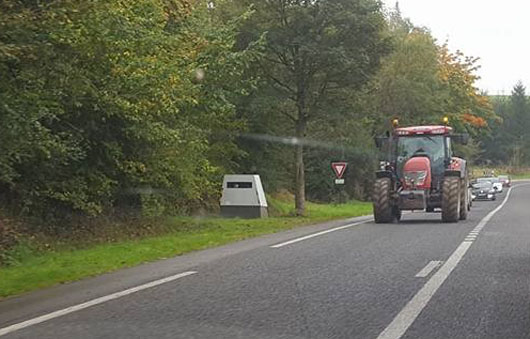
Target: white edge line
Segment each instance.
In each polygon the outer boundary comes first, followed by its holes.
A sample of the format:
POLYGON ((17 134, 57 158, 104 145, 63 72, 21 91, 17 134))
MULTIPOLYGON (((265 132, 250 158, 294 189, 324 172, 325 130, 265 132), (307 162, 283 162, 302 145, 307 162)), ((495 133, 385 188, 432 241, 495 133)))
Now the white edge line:
MULTIPOLYGON (((392 321, 376 339, 398 339, 402 337, 431 299, 436 292, 458 264, 473 243, 474 242, 465 240, 458 247, 451 255, 444 265, 436 272, 406 305, 396 316, 392 321)), ((489 213, 481 220, 476 228, 482 229, 487 223, 507 202, 510 196, 512 189, 518 186, 513 186, 508 192, 504 200, 499 206, 489 213)))
POLYGON ((338 227, 315 233, 305 236, 297 238, 281 243, 269 246, 272 248, 279 248, 292 244, 309 239, 326 234, 337 231, 341 230, 355 226, 366 223, 370 221, 370 219, 366 220, 338 227))
POLYGON ((69 314, 78 311, 100 304, 137 292, 164 284, 186 276, 195 274, 198 272, 192 271, 186 272, 171 276, 128 289, 101 297, 76 305, 72 306, 50 313, 25 321, 2 328, 0 328, 0 336, 2 336, 43 322, 69 314))
POLYGON ((428 276, 431 272, 443 263, 442 261, 430 261, 421 271, 417 273, 415 277, 423 278, 428 276))
POLYGON ((464 241, 460 245, 446 262, 427 282, 420 290, 407 304, 382 333, 376 338, 381 339, 395 339, 400 338, 407 330, 430 300, 434 294, 457 265, 472 244, 472 242, 464 241))

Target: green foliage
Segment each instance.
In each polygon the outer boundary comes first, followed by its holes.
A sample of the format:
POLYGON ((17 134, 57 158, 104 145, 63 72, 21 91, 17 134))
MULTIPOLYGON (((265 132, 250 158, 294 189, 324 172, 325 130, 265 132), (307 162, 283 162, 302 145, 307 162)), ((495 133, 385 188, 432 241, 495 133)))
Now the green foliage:
POLYGON ((501 119, 494 122, 491 134, 482 136, 481 141, 485 151, 481 161, 484 164, 501 165, 509 165, 515 168, 524 167, 530 165, 530 103, 527 96, 525 87, 519 81, 514 87, 510 97, 493 97, 493 106, 496 113, 501 119))
MULTIPOLYGON (((398 117, 403 125, 428 124, 442 123, 442 117, 446 116, 450 117, 450 124, 459 131, 468 131, 474 136, 487 133, 488 121, 496 118, 488 98, 474 87, 477 79, 478 59, 466 56, 460 51, 450 52, 446 44, 439 46, 427 29, 413 26, 410 21, 402 18, 398 9, 389 13, 389 20, 395 48, 394 52, 384 60, 382 68, 372 82, 369 100, 375 103, 372 107, 377 123, 376 129, 379 133, 389 128, 391 117, 398 117)), ((476 149, 469 147, 467 153, 476 149)))
POLYGON ((426 28, 415 27, 410 21, 402 18, 398 8, 388 14, 395 50, 383 62, 381 69, 371 83, 366 93, 365 106, 372 112, 371 117, 375 133, 380 134, 391 128, 390 123, 393 117, 397 117, 402 125, 441 124, 443 116, 448 116, 452 127, 458 132, 469 132, 473 138, 468 146, 459 145, 455 147, 456 153, 472 161, 478 160, 483 152, 479 140, 490 133, 492 128, 498 123, 498 119, 487 96, 475 87, 479 59, 467 56, 460 51, 450 52, 446 44, 439 45, 426 28))
POLYGON ((0 218, 0 266, 10 264, 14 259, 17 250, 21 244, 20 238, 20 234, 16 230, 11 220, 9 221, 4 218, 0 218))
POLYGON ((92 215, 123 207, 144 207, 148 214, 158 214, 166 211, 185 212, 209 203, 218 197, 218 181, 221 174, 234 167, 234 162, 240 155, 233 141, 235 134, 245 126, 235 116, 234 101, 245 92, 246 85, 241 76, 254 57, 254 52, 248 50, 234 51, 234 45, 240 18, 222 23, 201 6, 194 8, 184 1, 143 0, 131 2, 56 0, 58 1, 27 3, 7 0, 0 5, 0 75, 3 80, 0 86, 0 189, 3 198, 22 212, 58 216, 77 211, 92 215))
POLYGON ((438 68, 438 50, 434 40, 428 32, 418 29, 413 29, 411 33, 404 34, 400 29, 395 34, 395 51, 385 61, 381 70, 376 77, 374 86, 373 99, 377 104, 376 108, 381 120, 382 126, 389 126, 385 123, 390 121, 393 116, 399 117, 403 124, 417 124, 436 121, 444 113, 442 105, 443 98, 440 94, 441 84, 437 76, 438 68))
POLYGON ((437 44, 427 29, 415 26, 396 9, 385 14, 377 0, 286 1, 256 0, 215 0, 215 9, 208 9, 204 2, 187 0, 90 1, 70 0, 32 1, 4 0, 0 5, 0 203, 13 213, 54 220, 78 213, 88 216, 134 211, 144 215, 185 214, 204 209, 216 210, 222 175, 229 172, 260 173, 268 193, 287 189, 299 196, 305 186, 308 198, 318 201, 339 201, 368 198, 377 156, 371 137, 386 130, 391 117, 398 115, 404 124, 434 123, 447 113, 458 130, 470 132, 476 141, 457 151, 477 159, 482 147, 503 141, 486 156, 528 162, 527 154, 519 154, 509 145, 526 145, 525 105, 518 103, 496 103, 495 110, 506 122, 503 134, 495 134, 502 121, 493 112, 489 100, 474 88, 478 60, 437 44), (345 187, 335 187, 329 162, 342 159, 349 162, 345 187))
MULTIPOLYGON (((379 67, 381 58, 390 51, 389 40, 385 30, 386 24, 379 2, 370 0, 300 1, 261 1, 245 0, 242 6, 251 6, 256 14, 243 26, 240 36, 240 46, 246 46, 246 42, 265 37, 264 54, 254 72, 263 79, 252 93, 250 99, 240 104, 240 111, 249 122, 250 133, 271 136, 294 136, 299 140, 303 138, 331 141, 337 145, 336 149, 340 153, 341 143, 352 140, 343 137, 348 132, 340 126, 360 116, 351 111, 352 102, 351 97, 367 83, 379 67), (335 135, 334 130, 341 130, 340 135, 335 135)), ((330 199, 329 166, 329 146, 322 147, 317 143, 310 145, 293 143, 298 154, 295 160, 287 146, 268 143, 256 147, 254 138, 244 138, 240 144, 251 155, 244 164, 247 171, 258 171, 267 180, 272 179, 272 187, 282 186, 292 189, 299 198, 296 203, 304 200, 302 187, 307 186, 308 197, 326 200, 330 199), (303 182, 304 161, 307 161, 307 182, 303 182)), ((352 161, 357 161, 363 158, 353 156, 352 161)))

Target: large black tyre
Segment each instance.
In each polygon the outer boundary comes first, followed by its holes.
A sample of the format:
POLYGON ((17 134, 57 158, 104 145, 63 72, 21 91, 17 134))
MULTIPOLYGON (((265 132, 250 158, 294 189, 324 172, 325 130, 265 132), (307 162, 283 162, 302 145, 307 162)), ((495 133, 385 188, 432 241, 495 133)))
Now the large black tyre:
POLYGON ((442 192, 442 222, 457 222, 460 217, 461 196, 460 187, 460 178, 456 177, 446 177, 444 180, 442 192))
POLYGON ((391 180, 388 178, 377 178, 374 185, 373 198, 373 206, 374 218, 376 223, 389 223, 393 222, 394 218, 393 207, 391 201, 391 180))
POLYGON ((460 210, 459 219, 462 220, 466 220, 467 218, 469 207, 469 201, 468 186, 467 181, 466 179, 462 179, 460 183, 460 210))

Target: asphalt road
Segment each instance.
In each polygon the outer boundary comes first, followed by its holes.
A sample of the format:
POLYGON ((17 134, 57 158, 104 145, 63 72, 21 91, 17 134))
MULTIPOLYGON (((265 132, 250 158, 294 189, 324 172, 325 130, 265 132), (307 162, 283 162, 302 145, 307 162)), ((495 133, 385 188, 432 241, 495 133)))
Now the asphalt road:
POLYGON ((505 192, 494 202, 476 202, 467 221, 456 224, 442 224, 440 214, 408 213, 400 224, 377 225, 362 218, 299 229, 162 261, 34 293, 0 302, 0 334, 5 338, 334 338, 530 338, 530 186, 518 183, 507 200, 505 192))

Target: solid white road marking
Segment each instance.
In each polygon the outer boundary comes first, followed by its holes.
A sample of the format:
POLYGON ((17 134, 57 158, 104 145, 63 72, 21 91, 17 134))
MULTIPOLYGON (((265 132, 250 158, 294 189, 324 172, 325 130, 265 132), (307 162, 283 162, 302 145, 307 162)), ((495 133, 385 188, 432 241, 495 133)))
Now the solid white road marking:
POLYGON ((435 269, 443 263, 442 261, 430 261, 421 271, 417 273, 415 277, 419 277, 422 278, 426 277, 435 269))
MULTIPOLYGON (((463 257, 473 243, 472 241, 463 241, 459 246, 452 254, 446 262, 426 283, 417 293, 397 315, 393 320, 376 339, 398 339, 402 337, 428 303, 432 297, 447 278, 463 257)), ((485 216, 474 229, 480 231, 489 221, 507 202, 513 188, 518 186, 513 186, 508 192, 503 202, 496 208, 485 216)))
POLYGON ((139 286, 135 287, 115 293, 91 300, 87 302, 69 307, 19 323, 4 328, 0 328, 0 337, 10 333, 56 318, 78 311, 100 304, 137 292, 170 282, 196 273, 195 271, 189 271, 183 273, 171 276, 144 284, 139 286))
POLYGON ((457 265, 472 244, 472 242, 463 241, 460 245, 438 272, 435 273, 420 290, 409 302, 394 319, 390 324, 378 337, 378 339, 398 339, 402 336, 414 321, 438 289, 457 265))
POLYGON ((285 242, 270 246, 272 248, 279 248, 292 244, 309 239, 326 234, 337 231, 345 229, 352 227, 369 222, 371 220, 364 220, 366 221, 362 221, 342 226, 315 233, 305 236, 287 241, 285 242))

